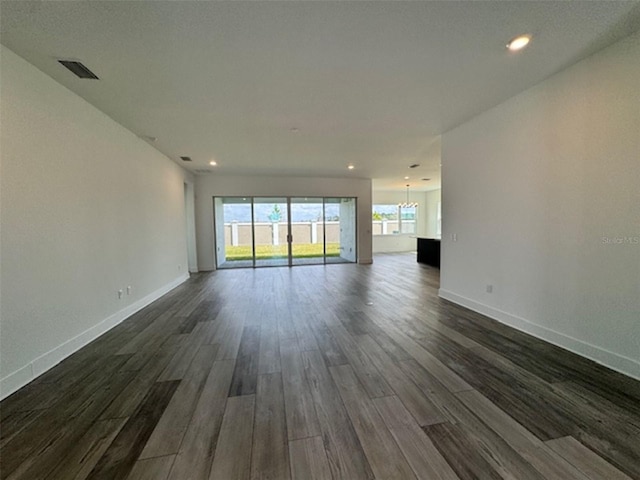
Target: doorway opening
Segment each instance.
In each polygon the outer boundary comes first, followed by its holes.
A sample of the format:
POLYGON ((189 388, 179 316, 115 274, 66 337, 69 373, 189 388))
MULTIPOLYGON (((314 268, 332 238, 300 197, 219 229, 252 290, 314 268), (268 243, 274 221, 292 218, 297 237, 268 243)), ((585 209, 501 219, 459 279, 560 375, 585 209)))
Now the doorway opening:
POLYGON ((217 268, 231 268, 277 266, 288 266, 335 263, 355 263, 357 259, 356 238, 356 197, 214 197, 215 254, 217 268))
POLYGON ((198 272, 196 242, 195 217, 195 203, 194 188, 193 184, 184 182, 184 199, 185 217, 186 239, 188 270, 190 273, 194 273, 198 272))

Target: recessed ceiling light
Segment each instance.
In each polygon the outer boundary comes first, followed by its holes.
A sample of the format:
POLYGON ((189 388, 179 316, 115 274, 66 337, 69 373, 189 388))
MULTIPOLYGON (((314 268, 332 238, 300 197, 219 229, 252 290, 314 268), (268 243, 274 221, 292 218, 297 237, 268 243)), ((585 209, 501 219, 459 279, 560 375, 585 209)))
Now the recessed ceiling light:
POLYGON ((354 165, 350 164, 347 168, 350 170, 353 170, 355 168, 354 165))
POLYGON ((405 176, 404 179, 407 180, 411 177, 408 176, 405 176))
POLYGON ((531 39, 531 35, 521 35, 514 38, 506 45, 507 49, 513 52, 518 51, 522 49, 528 45, 531 39))
POLYGON ((218 163, 214 160, 213 160, 209 162, 209 165, 214 166, 218 165, 216 164, 218 163))

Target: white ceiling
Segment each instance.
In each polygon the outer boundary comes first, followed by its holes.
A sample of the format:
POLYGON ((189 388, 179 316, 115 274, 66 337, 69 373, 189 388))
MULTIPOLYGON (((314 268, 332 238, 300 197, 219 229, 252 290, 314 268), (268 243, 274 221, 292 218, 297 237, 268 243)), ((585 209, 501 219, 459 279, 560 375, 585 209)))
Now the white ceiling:
POLYGON ((1 40, 3 44, 137 134, 158 137, 151 145, 189 169, 228 174, 374 177, 378 189, 405 189, 407 174, 413 188, 425 190, 439 186, 440 134, 531 86, 567 66, 640 28, 640 3, 636 1, 546 2, 495 1, 403 2, 279 2, 149 1, 1 1, 1 40), (56 62, 58 58, 79 59, 99 76, 101 81, 79 80, 56 62), (509 54, 504 47, 508 40, 521 32, 533 34, 532 44, 520 54, 509 54), (191 165, 178 160, 181 154, 194 158, 191 165), (207 164, 213 158, 220 164, 215 169, 207 164), (422 166, 411 171, 406 167, 415 162, 422 166), (350 162, 357 168, 346 171, 350 162))

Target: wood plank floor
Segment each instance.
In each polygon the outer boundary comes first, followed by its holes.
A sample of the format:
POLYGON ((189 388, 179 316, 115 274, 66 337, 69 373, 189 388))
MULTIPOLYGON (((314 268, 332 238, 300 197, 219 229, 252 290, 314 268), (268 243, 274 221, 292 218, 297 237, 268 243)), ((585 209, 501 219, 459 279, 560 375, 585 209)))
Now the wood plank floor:
POLYGON ((415 255, 379 255, 371 266, 341 265, 229 270, 194 275, 191 279, 90 344, 1 403, 0 476, 4 479, 220 479, 347 479, 640 479, 640 383, 437 297, 439 270, 415 263, 415 255))

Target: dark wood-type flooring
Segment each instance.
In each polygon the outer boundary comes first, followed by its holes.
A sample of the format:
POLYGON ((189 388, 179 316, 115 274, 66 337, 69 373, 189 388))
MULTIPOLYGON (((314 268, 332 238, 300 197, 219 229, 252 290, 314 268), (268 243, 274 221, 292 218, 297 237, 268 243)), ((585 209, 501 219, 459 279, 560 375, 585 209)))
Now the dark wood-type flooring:
POLYGON ((384 255, 369 266, 340 265, 231 270, 194 275, 192 279, 139 312, 1 403, 1 477, 8 479, 154 479, 414 479, 640 479, 640 383, 438 298, 439 270, 415 263, 415 255, 384 255))

